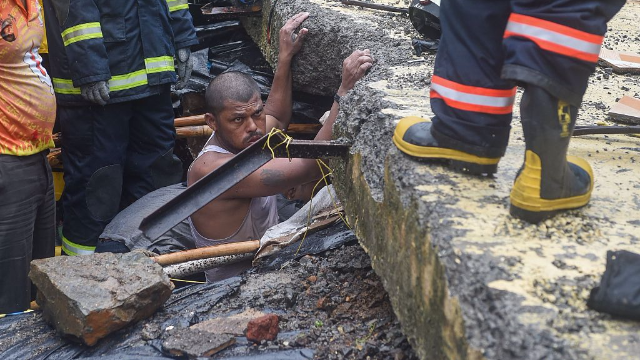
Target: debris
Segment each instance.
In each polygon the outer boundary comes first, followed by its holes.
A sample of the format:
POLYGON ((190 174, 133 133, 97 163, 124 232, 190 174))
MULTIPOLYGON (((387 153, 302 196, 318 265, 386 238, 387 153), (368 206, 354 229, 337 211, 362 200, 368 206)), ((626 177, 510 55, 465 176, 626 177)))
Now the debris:
POLYGON ((607 256, 606 269, 603 275, 599 286, 592 289, 587 303, 588 307, 597 311, 603 312, 629 319, 640 320, 640 278, 637 276, 640 271, 640 255, 629 251, 622 250, 618 251, 607 251, 607 256))
POLYGON ((164 349, 174 356, 187 356, 190 358, 205 357, 209 357, 221 351, 234 344, 236 340, 234 336, 217 334, 205 331, 188 328, 175 331, 172 334, 162 345, 164 349))
POLYGON ((353 0, 341 0, 341 4, 348 5, 358 6, 366 8, 385 11, 403 13, 408 13, 408 9, 397 7, 379 4, 353 0))
POLYGON ((617 73, 640 73, 640 55, 629 52, 621 52, 605 49, 601 49, 599 57, 599 64, 613 68, 613 71, 617 73))
POLYGON ((611 109, 609 113, 609 117, 613 120, 625 123, 636 124, 640 124, 640 99, 634 98, 629 96, 625 96, 617 102, 611 109))
POLYGON ((173 286, 158 264, 150 258, 138 253, 117 254, 109 253, 102 253, 89 256, 59 257, 35 260, 31 264, 30 278, 38 289, 37 301, 42 309, 44 318, 61 333, 90 346, 95 345, 98 340, 113 332, 139 320, 149 317, 170 297, 173 286))
POLYGON ((433 53, 437 52, 439 45, 439 39, 432 40, 412 39, 412 45, 415 51, 416 56, 422 56, 422 53, 425 52, 433 53))
POLYGON ((435 40, 440 38, 441 34, 440 15, 440 7, 439 2, 419 0, 413 0, 409 9, 409 17, 414 28, 423 36, 427 39, 435 40))
POLYGON ((250 308, 241 313, 223 317, 211 319, 191 326, 191 329, 204 331, 215 334, 225 334, 239 336, 243 336, 250 320, 261 317, 266 315, 266 314, 258 310, 250 308))
POLYGON ((254 342, 259 343, 264 340, 272 341, 276 339, 279 329, 279 317, 275 314, 269 314, 264 316, 259 317, 252 320, 247 324, 247 328, 246 335, 247 339, 254 342))

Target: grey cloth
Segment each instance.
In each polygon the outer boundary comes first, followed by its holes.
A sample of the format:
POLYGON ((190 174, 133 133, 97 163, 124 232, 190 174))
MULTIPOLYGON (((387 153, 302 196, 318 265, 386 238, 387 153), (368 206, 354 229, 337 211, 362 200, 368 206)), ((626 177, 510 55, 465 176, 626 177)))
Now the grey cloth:
POLYGON ((157 239, 152 241, 139 230, 139 226, 142 220, 163 205, 185 190, 186 186, 182 184, 175 184, 154 191, 146 195, 119 213, 105 228, 99 239, 116 241, 125 244, 130 250, 141 249, 146 249, 161 254, 196 248, 188 222, 183 221, 157 239))
POLYGON ((55 255, 55 202, 52 175, 46 155, 48 150, 36 154, 27 156, 0 155, 0 197, 2 204, 0 211, 0 313, 10 313, 27 310, 34 295, 31 283, 28 278, 29 264, 32 259, 51 257, 55 255))

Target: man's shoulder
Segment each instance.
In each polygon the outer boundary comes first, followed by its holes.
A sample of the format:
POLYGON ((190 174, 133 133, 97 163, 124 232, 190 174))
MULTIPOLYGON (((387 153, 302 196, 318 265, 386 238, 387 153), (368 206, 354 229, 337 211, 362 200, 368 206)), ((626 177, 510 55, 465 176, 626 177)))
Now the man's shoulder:
POLYGON ((194 160, 189 169, 188 174, 189 184, 194 182, 205 176, 211 172, 215 170, 223 164, 233 158, 234 154, 228 154, 209 151, 199 156, 194 160))

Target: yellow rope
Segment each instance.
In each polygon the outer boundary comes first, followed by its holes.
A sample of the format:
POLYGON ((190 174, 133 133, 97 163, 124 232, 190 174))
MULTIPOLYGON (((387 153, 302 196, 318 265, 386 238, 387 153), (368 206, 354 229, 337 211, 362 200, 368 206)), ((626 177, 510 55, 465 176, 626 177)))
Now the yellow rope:
POLYGON ((23 314, 32 312, 35 310, 30 309, 28 310, 17 312, 5 314, 0 314, 0 319, 5 317, 8 316, 20 315, 23 314))
POLYGON ((284 144, 286 144, 285 146, 288 158, 291 162, 291 157, 289 151, 289 145, 293 139, 293 138, 286 134, 281 130, 276 128, 272 128, 268 135, 267 142, 263 145, 263 149, 268 147, 272 154, 272 158, 275 158, 275 149, 284 144), (271 137, 276 134, 281 134, 284 138, 284 140, 272 147, 271 144, 271 137))
POLYGON ((189 283, 204 284, 207 282, 198 281, 188 280, 180 279, 170 278, 171 281, 175 281, 189 283))
MULTIPOLYGON (((312 191, 311 198, 309 202, 309 210, 307 224, 306 228, 295 255, 297 256, 307 235, 311 222, 312 204, 312 200, 316 193, 317 188, 324 180, 325 186, 329 187, 328 177, 333 175, 333 171, 325 162, 320 159, 315 159, 320 169, 322 176, 316 183, 312 191), (325 167, 327 171, 325 174, 325 167)), ((289 146, 293 138, 286 134, 281 130, 276 128, 272 128, 268 135, 267 141, 262 148, 268 148, 272 154, 272 158, 275 158, 275 149, 284 144, 286 149, 287 155, 291 162, 291 156, 289 152, 289 146), (284 140, 274 146, 271 146, 271 137, 276 134, 279 134, 283 136, 284 140)), ((350 225, 345 217, 343 217, 342 212, 338 211, 338 214, 341 220, 351 229, 350 225)), ((329 189, 328 191, 335 209, 338 210, 337 202, 329 189)))

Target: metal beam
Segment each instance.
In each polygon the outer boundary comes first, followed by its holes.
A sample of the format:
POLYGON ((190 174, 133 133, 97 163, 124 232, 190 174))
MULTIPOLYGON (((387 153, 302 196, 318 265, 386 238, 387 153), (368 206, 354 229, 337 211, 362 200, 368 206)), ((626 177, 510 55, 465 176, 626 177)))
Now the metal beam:
MULTIPOLYGON (((183 192, 168 202, 153 213, 143 219, 140 225, 140 230, 152 240, 157 238, 212 201, 271 160, 272 156, 271 150, 266 145, 270 138, 266 135, 258 141, 236 155, 230 160, 189 187, 183 192)), ((288 147, 288 154, 285 145, 278 146, 274 151, 276 157, 283 158, 290 156, 294 158, 308 158, 341 157, 347 155, 349 146, 329 141, 316 141, 292 140, 288 147)), ((281 135, 277 134, 271 137, 270 143, 272 148, 284 140, 281 135)))

